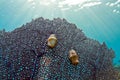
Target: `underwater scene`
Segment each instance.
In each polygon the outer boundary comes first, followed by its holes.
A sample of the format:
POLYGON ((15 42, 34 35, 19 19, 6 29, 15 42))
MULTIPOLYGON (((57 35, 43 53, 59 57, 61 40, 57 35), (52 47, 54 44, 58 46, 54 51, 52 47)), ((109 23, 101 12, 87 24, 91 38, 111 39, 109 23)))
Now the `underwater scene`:
POLYGON ((120 80, 120 0, 7 0, 9 1, 4 0, 0 0, 0 80, 120 80))

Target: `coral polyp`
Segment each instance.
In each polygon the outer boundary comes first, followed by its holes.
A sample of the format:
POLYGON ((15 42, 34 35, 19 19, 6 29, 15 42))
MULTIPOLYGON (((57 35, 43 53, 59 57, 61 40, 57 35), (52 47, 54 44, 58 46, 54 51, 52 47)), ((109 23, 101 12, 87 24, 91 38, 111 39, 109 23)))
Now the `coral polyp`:
POLYGON ((51 34, 48 39, 47 41, 47 45, 51 48, 54 48, 55 47, 57 43, 57 39, 55 35, 56 34, 51 34))
POLYGON ((79 62, 78 58, 79 60, 79 57, 76 52, 76 51, 72 49, 72 50, 69 51, 69 58, 70 60, 73 65, 77 65, 79 62))

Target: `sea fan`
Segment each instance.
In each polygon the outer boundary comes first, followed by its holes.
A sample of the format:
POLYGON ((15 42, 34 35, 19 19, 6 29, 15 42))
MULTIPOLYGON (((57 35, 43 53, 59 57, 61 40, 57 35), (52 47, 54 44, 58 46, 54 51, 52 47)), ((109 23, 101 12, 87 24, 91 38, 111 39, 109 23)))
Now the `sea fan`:
POLYGON ((101 44, 97 41, 86 37, 82 31, 75 26, 75 24, 69 23, 64 19, 57 18, 53 20, 43 19, 41 16, 40 18, 33 20, 29 23, 26 24, 21 27, 14 30, 15 31, 9 32, 1 31, 0 38, 0 79, 5 80, 57 80, 117 80, 117 73, 114 69, 112 65, 112 60, 114 56, 114 53, 112 49, 108 49, 105 43, 101 44), (79 58, 79 62, 77 65, 73 65, 69 59, 69 51, 73 49, 74 50, 75 50, 79 58), (55 34, 57 39, 57 43, 55 47, 51 48, 47 46, 47 40, 51 34, 55 34))

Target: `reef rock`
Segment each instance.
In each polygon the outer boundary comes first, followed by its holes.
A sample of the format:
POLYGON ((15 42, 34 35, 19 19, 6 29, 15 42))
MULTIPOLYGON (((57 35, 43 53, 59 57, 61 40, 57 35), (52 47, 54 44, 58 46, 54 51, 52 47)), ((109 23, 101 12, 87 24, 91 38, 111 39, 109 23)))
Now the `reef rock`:
POLYGON ((101 44, 97 41, 86 37, 82 31, 76 27, 76 25, 69 23, 64 19, 57 18, 52 20, 44 19, 41 17, 34 20, 33 20, 29 23, 27 23, 21 27, 14 30, 15 31, 9 32, 0 32, 0 79, 3 80, 117 80, 117 73, 114 69, 112 63, 112 61, 114 57, 114 53, 112 49, 108 49, 105 43, 101 44), (69 52, 72 48, 73 49, 75 50, 79 58, 79 62, 77 65, 73 65, 69 59, 69 52), (57 45, 53 48, 49 48, 47 45, 47 40, 51 34, 55 34, 57 39, 57 45))

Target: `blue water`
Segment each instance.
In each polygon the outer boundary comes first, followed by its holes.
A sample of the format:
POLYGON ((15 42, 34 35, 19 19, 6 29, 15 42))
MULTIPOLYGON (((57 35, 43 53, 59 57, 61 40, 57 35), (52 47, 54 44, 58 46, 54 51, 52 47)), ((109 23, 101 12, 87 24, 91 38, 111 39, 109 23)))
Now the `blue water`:
POLYGON ((82 29, 85 34, 89 37, 99 41, 100 43, 105 42, 109 48, 112 48, 115 52, 116 57, 114 59, 114 64, 120 64, 120 23, 120 0, 7 0, 9 1, 4 0, 0 0, 0 30, 6 29, 4 30, 9 31, 11 31, 18 27, 19 27, 27 22, 29 22, 33 19, 40 17, 51 19, 58 17, 67 19, 68 22, 74 23, 81 29, 82 29))

